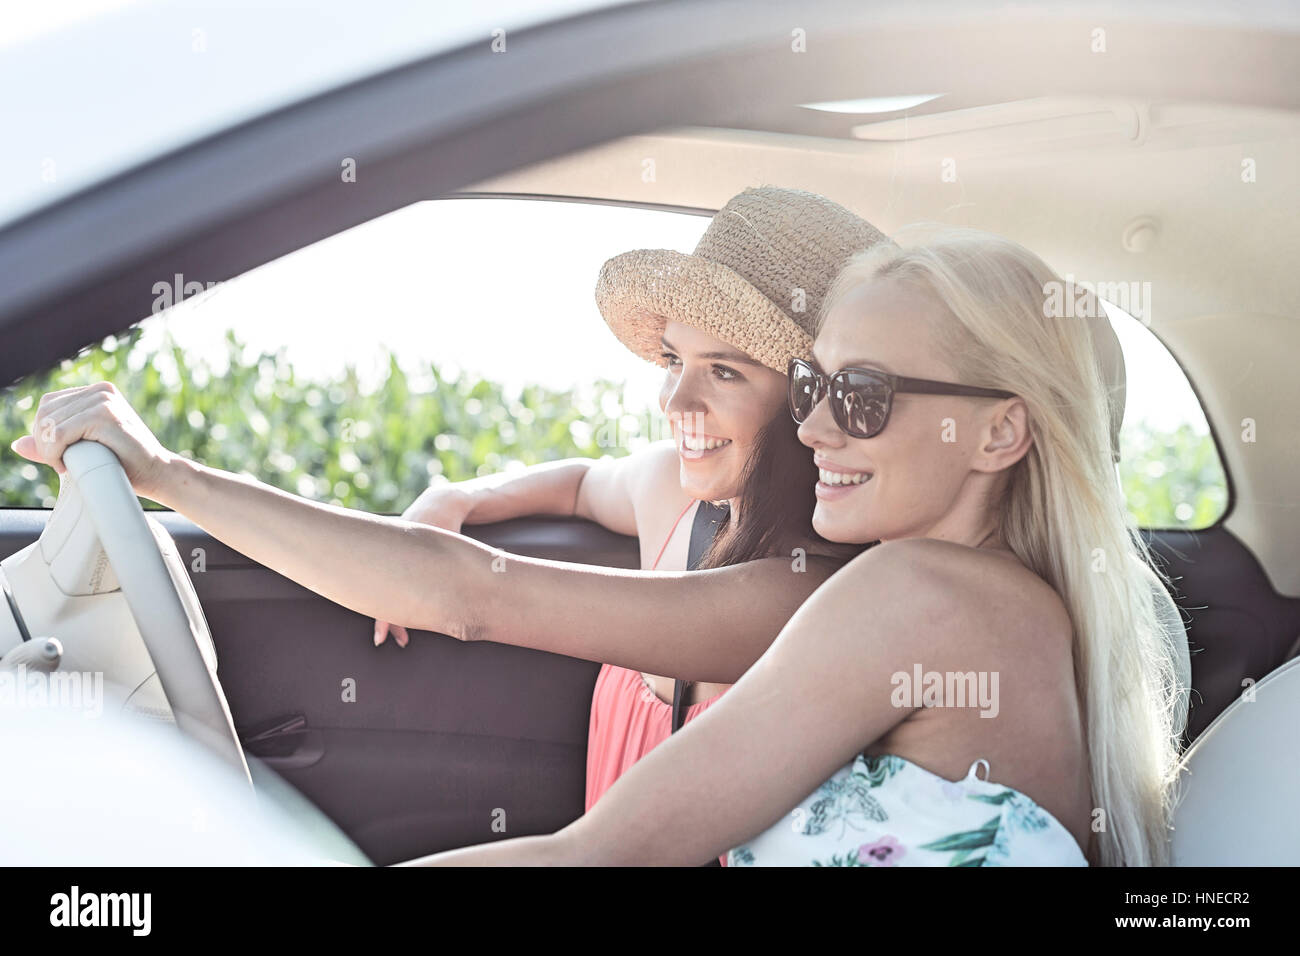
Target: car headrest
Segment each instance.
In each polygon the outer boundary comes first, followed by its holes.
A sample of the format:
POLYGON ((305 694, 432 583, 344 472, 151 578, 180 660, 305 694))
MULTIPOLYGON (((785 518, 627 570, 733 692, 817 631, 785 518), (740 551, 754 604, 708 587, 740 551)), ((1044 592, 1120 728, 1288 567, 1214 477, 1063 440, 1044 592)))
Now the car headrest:
POLYGON ((1300 792, 1300 737, 1295 732, 1300 723, 1300 659, 1292 659, 1250 687, 1215 719, 1184 754, 1174 817, 1173 861, 1176 866, 1295 866, 1300 863, 1300 827, 1296 827, 1294 809, 1295 795, 1300 792))

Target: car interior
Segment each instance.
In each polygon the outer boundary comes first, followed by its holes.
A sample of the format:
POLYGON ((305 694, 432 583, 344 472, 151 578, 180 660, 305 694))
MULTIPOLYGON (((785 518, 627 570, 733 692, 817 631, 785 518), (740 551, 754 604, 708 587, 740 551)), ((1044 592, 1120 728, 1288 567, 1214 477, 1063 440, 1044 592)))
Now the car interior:
MULTIPOLYGON (((428 199, 564 200, 710 214, 747 185, 782 184, 828 195, 889 232, 919 220, 969 225, 1011 237, 1073 275, 1149 279, 1156 298, 1145 322, 1186 372, 1210 426, 1229 486, 1226 514, 1203 529, 1144 528, 1185 619, 1193 688, 1186 730, 1187 796, 1177 820, 1176 861, 1189 865, 1300 860, 1300 834, 1282 802, 1300 786, 1300 507, 1300 379, 1289 366, 1300 348, 1297 195, 1300 88, 1273 66, 1297 39, 1247 19, 1225 27, 1208 4, 1175 21, 1149 3, 1114 21, 1105 59, 1089 48, 1095 24, 1067 13, 983 18, 985 4, 887 12, 828 4, 803 24, 817 55, 792 54, 789 18, 766 6, 732 22, 727 3, 695 3, 690 31, 681 4, 619 6, 520 31, 517 56, 489 60, 470 46, 439 52, 216 132, 0 227, 0 384, 42 369, 146 316, 154 277, 183 273, 225 279, 391 211, 428 199), (370 158, 358 189, 339 195, 331 157, 362 151, 370 158), (875 112, 856 100, 950 90, 913 107, 875 112), (640 29, 647 43, 622 57, 601 39, 640 29), (1181 65, 1213 57, 1214 76, 1181 65), (254 159, 274 174, 245 176, 254 159)), ((69 659, 124 670, 138 711, 174 711, 181 729, 212 742, 231 763, 271 769, 299 790, 378 865, 491 839, 493 810, 509 808, 509 836, 555 831, 582 814, 590 697, 599 664, 524 649, 416 634, 406 650, 371 645, 371 622, 245 558, 170 511, 136 522, 104 462, 88 463, 105 488, 56 507, 0 509, 0 653, 39 635, 59 635, 69 659), (355 682, 355 702, 341 702, 339 674, 355 682), (202 574, 187 558, 201 549, 202 574)), ((616 567, 639 567, 638 542, 580 520, 541 517, 467 528, 468 534, 515 554, 616 567)))

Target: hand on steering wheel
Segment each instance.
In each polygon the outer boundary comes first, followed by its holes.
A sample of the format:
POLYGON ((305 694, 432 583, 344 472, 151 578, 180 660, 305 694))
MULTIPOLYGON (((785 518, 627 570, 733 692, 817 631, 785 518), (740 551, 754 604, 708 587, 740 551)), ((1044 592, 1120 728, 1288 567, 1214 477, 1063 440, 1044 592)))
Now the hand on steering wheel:
POLYGON ((32 434, 17 439, 11 446, 13 451, 31 461, 50 465, 61 475, 66 472, 62 454, 71 444, 84 439, 104 445, 115 454, 132 487, 140 495, 156 501, 165 467, 177 457, 164 448, 112 382, 101 382, 93 385, 70 388, 44 394, 38 405, 32 434))

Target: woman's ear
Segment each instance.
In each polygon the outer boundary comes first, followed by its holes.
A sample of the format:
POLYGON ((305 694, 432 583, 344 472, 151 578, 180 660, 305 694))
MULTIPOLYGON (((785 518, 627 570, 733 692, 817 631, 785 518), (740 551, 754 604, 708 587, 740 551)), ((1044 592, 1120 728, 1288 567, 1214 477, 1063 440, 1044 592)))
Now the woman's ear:
POLYGON ((1005 470, 1020 460, 1028 451, 1033 441, 1027 405, 1022 398, 1015 397, 998 402, 989 411, 982 443, 972 465, 976 470, 990 473, 1005 470))

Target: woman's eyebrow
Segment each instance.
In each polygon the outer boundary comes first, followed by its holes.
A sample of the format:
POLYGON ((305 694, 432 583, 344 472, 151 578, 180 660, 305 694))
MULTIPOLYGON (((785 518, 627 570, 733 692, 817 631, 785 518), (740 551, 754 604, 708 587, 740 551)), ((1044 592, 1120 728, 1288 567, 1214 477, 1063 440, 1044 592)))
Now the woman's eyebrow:
MULTIPOLYGON (((838 368, 861 368, 879 371, 890 375, 895 374, 887 365, 876 360, 863 359, 850 361, 843 364, 838 368)), ((819 362, 814 354, 810 360, 810 364, 819 372, 826 373, 825 367, 819 362)))
POLYGON ((848 363, 845 367, 861 368, 879 371, 888 374, 894 374, 890 368, 883 363, 877 360, 858 360, 848 363))
POLYGON ((700 353, 698 357, 702 359, 718 360, 727 361, 739 364, 744 364, 758 366, 762 363, 743 353, 737 352, 731 352, 715 351, 711 352, 700 353))
MULTIPOLYGON (((710 360, 718 360, 755 366, 761 365, 762 363, 741 352, 727 351, 712 351, 697 354, 695 358, 710 360)), ((665 338, 661 340, 661 347, 680 355, 680 351, 673 346, 665 338)))

